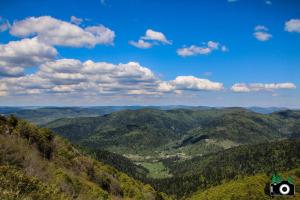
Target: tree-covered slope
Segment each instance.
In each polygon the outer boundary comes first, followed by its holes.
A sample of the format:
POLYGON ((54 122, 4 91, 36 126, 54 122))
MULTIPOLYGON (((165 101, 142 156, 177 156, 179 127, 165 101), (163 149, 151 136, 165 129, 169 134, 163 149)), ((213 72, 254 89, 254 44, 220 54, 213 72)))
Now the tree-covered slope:
POLYGON ((94 150, 89 153, 91 154, 98 160, 109 165, 113 166, 120 171, 124 172, 125 173, 134 178, 141 180, 145 180, 146 177, 149 172, 147 169, 139 165, 137 165, 129 159, 125 157, 118 154, 112 153, 108 151, 100 150, 94 150))
POLYGON ((53 121, 45 126, 78 144, 92 148, 101 148, 121 154, 140 154, 144 155, 155 154, 162 152, 168 154, 176 155, 176 153, 183 153, 189 156, 214 152, 242 144, 251 144, 292 137, 292 135, 297 136, 295 126, 300 123, 300 117, 297 111, 289 111, 295 115, 294 119, 277 113, 268 115, 251 112, 245 109, 237 108, 194 110, 189 109, 161 110, 154 109, 130 110, 117 112, 99 117, 64 119, 53 121))
MULTIPOLYGON (((151 172, 157 172, 162 171, 164 176, 155 175, 156 179, 152 179, 145 175, 145 170, 140 176, 138 172, 132 173, 138 178, 143 177, 158 190, 178 198, 187 197, 200 188, 208 188, 220 184, 225 180, 231 180, 241 175, 246 176, 261 173, 269 173, 273 170, 288 170, 292 167, 298 167, 300 163, 299 159, 300 143, 296 140, 299 136, 300 112, 290 110, 275 112, 271 114, 261 114, 238 108, 225 108, 223 109, 211 109, 201 110, 183 109, 167 110, 145 109, 133 111, 121 111, 99 117, 57 120, 47 125, 51 129, 76 143, 92 149, 103 149, 127 156, 132 160, 146 168, 151 172), (295 141, 284 140, 291 138, 295 141)), ((129 170, 137 171, 134 167, 129 170)), ((130 169, 122 168, 125 172, 130 169)), ((110 164, 118 166, 115 162, 110 164)))
POLYGON ((178 198, 187 197, 197 190, 203 190, 221 184, 225 181, 232 180, 238 177, 253 175, 260 173, 265 173, 270 174, 276 171, 286 171, 300 166, 300 140, 285 140, 283 141, 279 141, 267 143, 263 143, 254 145, 243 145, 210 155, 196 157, 190 160, 182 161, 176 161, 175 158, 164 160, 164 164, 169 168, 170 172, 174 175, 173 177, 159 180, 154 179, 149 182, 156 187, 155 188, 165 192, 170 195, 174 195, 178 198))
POLYGON ((17 120, 12 117, 8 119, 0 116, 0 199, 32 199, 36 200, 43 199, 80 199, 84 200, 93 199, 165 199, 165 195, 157 193, 150 185, 145 185, 112 167, 96 160, 82 153, 67 141, 57 136, 55 136, 47 129, 43 128, 39 128, 23 120, 17 120))

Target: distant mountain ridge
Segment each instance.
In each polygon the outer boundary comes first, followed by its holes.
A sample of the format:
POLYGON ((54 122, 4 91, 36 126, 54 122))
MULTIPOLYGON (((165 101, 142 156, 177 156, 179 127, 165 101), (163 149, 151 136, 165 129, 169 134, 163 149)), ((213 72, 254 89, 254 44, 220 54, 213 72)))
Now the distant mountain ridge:
MULTIPOLYGON (((90 117, 101 116, 105 114, 109 114, 113 112, 124 110, 129 110, 152 109, 166 110, 181 109, 199 110, 218 109, 223 109, 223 107, 196 106, 174 105, 170 105, 168 106, 102 106, 80 107, 63 107, 47 106, 43 107, 37 106, 13 107, 5 106, 0 106, 0 114, 5 115, 13 114, 18 117, 24 119, 28 120, 34 123, 39 125, 48 123, 54 120, 62 118, 90 117)), ((257 107, 245 107, 248 109, 255 112, 263 114, 269 114, 273 112, 282 110, 286 110, 288 108, 269 107, 271 108, 257 107)))
POLYGON ((271 113, 285 110, 289 110, 288 108, 284 107, 247 107, 247 109, 251 110, 251 111, 263 114, 271 114, 271 113))

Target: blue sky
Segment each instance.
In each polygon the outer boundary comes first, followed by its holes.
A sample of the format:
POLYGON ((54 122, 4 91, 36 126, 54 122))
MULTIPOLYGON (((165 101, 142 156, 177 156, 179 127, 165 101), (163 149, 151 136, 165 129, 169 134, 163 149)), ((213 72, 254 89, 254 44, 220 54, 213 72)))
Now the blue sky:
POLYGON ((300 108, 300 12, 300 2, 295 0, 250 0, 170 1, 113 0, 69 1, 40 1, 36 0, 22 1, 13 0, 9 1, 2 0, 0 10, 1 21, 0 26, 0 72, 0 105, 155 105, 166 105, 175 104, 221 106, 280 106, 300 108), (67 43, 65 38, 75 37, 71 25, 80 28, 85 36, 76 35, 79 39, 88 36, 82 43, 67 43), (134 46, 139 40, 149 45, 143 48, 134 46), (67 27, 66 33, 56 32, 59 25, 67 27), (33 54, 20 53, 19 49, 31 49, 33 54), (98 72, 91 73, 92 65, 86 64, 90 59, 98 72), (97 27, 98 35, 87 27, 97 27), (24 55, 38 57, 27 61, 24 55), (107 72, 105 67, 111 65, 115 66, 107 72), (9 43, 12 41, 20 42, 15 45, 9 43), (62 67, 67 61, 69 68, 62 67), (23 40, 34 40, 33 44, 23 40), (107 63, 98 67, 96 63, 107 63), (70 64, 71 59, 79 62, 70 64), (29 30, 34 26, 37 31, 29 30), (49 36, 52 30, 55 36, 49 36), (109 81, 104 81, 105 77, 109 77, 109 81))

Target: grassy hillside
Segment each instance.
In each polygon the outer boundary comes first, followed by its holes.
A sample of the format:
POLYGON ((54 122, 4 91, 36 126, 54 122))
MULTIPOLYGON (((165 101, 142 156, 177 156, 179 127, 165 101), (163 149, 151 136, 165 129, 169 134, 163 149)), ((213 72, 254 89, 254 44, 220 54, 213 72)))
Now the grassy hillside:
MULTIPOLYGON (((268 192, 270 181, 270 177, 265 174, 258 174, 254 176, 241 177, 234 180, 223 183, 220 185, 213 187, 201 192, 197 192, 191 196, 188 200, 231 200, 235 199, 240 200, 247 200, 251 199, 256 200, 270 200, 270 195, 269 197, 268 192)), ((289 175, 292 177, 296 184, 296 195, 294 199, 300 199, 300 168, 296 168, 296 169, 281 173, 286 181, 289 175)), ((278 197, 275 199, 287 199, 283 198, 278 197)))
POLYGON ((37 127, 23 120, 17 120, 12 117, 8 118, 0 117, 0 199, 74 199, 80 199, 84 200, 93 199, 166 199, 165 195, 157 193, 150 185, 145 185, 112 167, 96 160, 82 153, 67 141, 57 136, 52 135, 51 131, 47 129, 37 127))

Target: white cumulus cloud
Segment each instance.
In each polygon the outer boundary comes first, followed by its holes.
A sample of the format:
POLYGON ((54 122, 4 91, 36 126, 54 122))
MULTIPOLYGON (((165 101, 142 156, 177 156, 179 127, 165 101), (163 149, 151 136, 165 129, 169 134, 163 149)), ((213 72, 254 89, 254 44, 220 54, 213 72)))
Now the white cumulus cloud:
POLYGON ((0 78, 0 83, 1 87, 6 87, 11 94, 46 93, 72 93, 76 92, 102 94, 104 93, 127 94, 137 94, 139 89, 143 94, 156 92, 157 83, 158 79, 150 69, 142 66, 136 62, 131 62, 124 64, 115 64, 103 62, 94 62, 90 60, 84 62, 74 59, 60 59, 42 64, 36 73, 27 75, 20 77, 0 78))
POLYGON ((254 29, 256 31, 268 31, 268 28, 265 26, 261 25, 257 25, 254 29))
POLYGON ((158 89, 159 91, 164 92, 172 92, 186 90, 207 90, 216 91, 221 90, 224 88, 222 83, 216 82, 211 81, 207 79, 203 79, 192 76, 177 76, 174 80, 168 81, 164 81, 159 84, 158 89))
POLYGON ((254 28, 255 32, 254 31, 253 35, 257 40, 264 42, 270 40, 272 38, 272 34, 268 33, 268 31, 269 31, 267 27, 262 25, 258 25, 254 28))
POLYGON ((269 84, 257 83, 248 84, 242 83, 235 83, 231 88, 232 91, 237 92, 249 92, 266 91, 271 91, 281 89, 295 89, 296 87, 297 86, 293 83, 267 83, 269 84))
POLYGON ((152 43, 145 41, 141 39, 136 42, 134 41, 131 41, 128 43, 138 48, 145 49, 151 48, 153 45, 152 43))
POLYGON ((55 45, 77 47, 92 47, 98 44, 113 44, 115 33, 111 30, 102 25, 96 26, 91 26, 84 28, 82 28, 74 24, 57 19, 50 16, 44 16, 40 17, 30 17, 23 20, 14 22, 10 30, 10 33, 15 36, 22 37, 27 37, 36 36, 37 39, 42 42, 51 45, 55 45))
POLYGON ((39 42, 35 37, 31 39, 23 39, 19 41, 12 41, 7 44, 0 45, 0 74, 3 76, 7 75, 8 76, 18 76, 22 74, 24 67, 29 67, 36 66, 53 59, 56 57, 57 53, 56 49, 51 46, 39 42))
POLYGON ((254 35, 257 40, 262 41, 267 41, 273 36, 271 34, 264 32, 262 32, 258 31, 260 32, 255 32, 254 35))
POLYGON ((285 23, 285 31, 292 32, 300 33, 300 19, 292 19, 288 21, 285 23))
POLYGON ((168 45, 172 44, 172 42, 166 38, 166 36, 161 32, 155 31, 151 29, 146 30, 146 31, 145 35, 140 37, 140 38, 137 42, 135 41, 129 41, 129 45, 130 44, 138 48, 140 48, 145 49, 150 48, 155 45, 164 44, 168 44, 168 45))
POLYGON ((192 76, 177 76, 174 80, 164 81, 157 76, 148 68, 143 66, 136 62, 121 63, 117 64, 102 62, 96 62, 89 60, 84 62, 74 59, 61 59, 43 63, 37 72, 19 77, 7 77, 0 79, 0 91, 2 95, 9 95, 11 96, 23 94, 58 94, 67 95, 71 94, 100 96, 103 95, 162 95, 165 93, 174 93, 179 94, 185 91, 217 91, 223 89, 223 84, 218 82, 214 82, 207 79, 202 79, 192 76))
POLYGON ((145 36, 142 37, 142 39, 147 40, 152 40, 161 42, 167 44, 171 44, 172 42, 168 40, 162 32, 155 31, 151 29, 148 29, 146 32, 145 36))
POLYGON ((177 54, 180 56, 185 57, 189 56, 202 55, 207 55, 213 52, 213 51, 220 50, 224 52, 228 51, 228 49, 227 47, 223 45, 221 47, 220 43, 211 41, 208 41, 207 43, 202 46, 200 46, 192 45, 188 47, 184 47, 177 50, 177 54))

